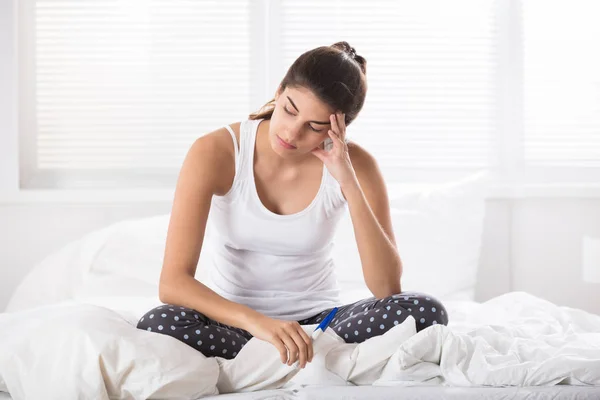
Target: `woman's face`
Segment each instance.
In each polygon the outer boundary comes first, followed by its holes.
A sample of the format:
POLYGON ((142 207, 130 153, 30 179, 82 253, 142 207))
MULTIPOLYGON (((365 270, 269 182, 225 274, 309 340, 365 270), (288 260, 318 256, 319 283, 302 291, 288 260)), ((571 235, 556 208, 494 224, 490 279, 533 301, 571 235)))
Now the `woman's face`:
POLYGON ((272 147, 276 153, 283 157, 294 157, 303 156, 322 144, 329 137, 327 131, 331 128, 330 121, 330 115, 334 113, 333 109, 318 99, 310 90, 303 88, 294 88, 288 87, 282 92, 276 94, 275 108, 270 122, 269 137, 272 147), (291 148, 280 141, 279 139, 295 147, 291 148))

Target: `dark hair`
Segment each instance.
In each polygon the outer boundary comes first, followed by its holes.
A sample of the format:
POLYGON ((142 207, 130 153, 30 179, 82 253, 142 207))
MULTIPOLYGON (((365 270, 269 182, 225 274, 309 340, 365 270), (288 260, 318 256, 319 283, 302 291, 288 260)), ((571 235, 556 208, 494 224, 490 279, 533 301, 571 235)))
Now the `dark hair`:
MULTIPOLYGON (((299 56, 289 68, 278 89, 283 92, 286 87, 302 87, 310 90, 322 101, 330 106, 335 110, 344 113, 346 126, 350 124, 357 116, 363 106, 367 91, 366 72, 366 60, 361 56, 357 55, 355 49, 344 41, 329 46, 321 46, 308 51, 299 56)), ((249 115, 249 120, 271 119, 275 105, 275 97, 256 112, 249 115)))

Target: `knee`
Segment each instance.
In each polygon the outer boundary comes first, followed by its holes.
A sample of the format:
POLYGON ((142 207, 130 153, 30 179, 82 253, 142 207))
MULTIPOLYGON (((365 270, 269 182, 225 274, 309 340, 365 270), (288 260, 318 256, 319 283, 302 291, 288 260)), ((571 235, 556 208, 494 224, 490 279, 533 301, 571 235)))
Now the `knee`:
POLYGON ((447 311, 442 302, 433 296, 425 293, 417 293, 417 299, 419 302, 418 306, 419 311, 426 312, 429 316, 429 318, 426 318, 428 325, 440 324, 444 325, 448 325, 448 315, 447 311))
POLYGON ((146 312, 139 320, 136 327, 139 329, 146 329, 152 327, 158 319, 162 310, 163 306, 158 306, 146 312))
POLYGON ((417 324, 424 324, 428 326, 430 325, 439 324, 448 325, 448 314, 443 304, 435 297, 426 293, 416 292, 402 292, 388 297, 384 302, 390 302, 399 303, 403 306, 409 309, 417 321, 417 324))
POLYGON ((163 304, 152 309, 145 313, 140 319, 137 324, 137 328, 144 329, 152 328, 162 324, 160 323, 180 324, 198 322, 199 316, 197 312, 191 309, 184 307, 168 304, 163 304))

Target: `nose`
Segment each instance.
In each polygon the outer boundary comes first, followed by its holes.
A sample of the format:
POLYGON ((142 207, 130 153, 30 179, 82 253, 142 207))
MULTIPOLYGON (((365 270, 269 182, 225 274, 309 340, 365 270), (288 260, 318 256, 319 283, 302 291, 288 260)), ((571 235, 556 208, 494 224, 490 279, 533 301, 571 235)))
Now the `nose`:
POLYGON ((301 126, 294 125, 290 125, 284 132, 284 136, 283 134, 282 139, 286 141, 288 143, 295 145, 301 133, 301 126))

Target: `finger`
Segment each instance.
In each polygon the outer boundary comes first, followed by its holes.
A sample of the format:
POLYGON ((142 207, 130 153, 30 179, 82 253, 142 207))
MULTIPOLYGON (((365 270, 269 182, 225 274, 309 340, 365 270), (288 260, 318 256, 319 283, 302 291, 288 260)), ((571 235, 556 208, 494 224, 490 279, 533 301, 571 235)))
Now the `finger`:
POLYGON ((287 365, 291 365, 298 359, 298 355, 299 351, 297 346, 294 341, 290 336, 288 332, 284 330, 281 333, 280 338, 284 343, 288 350, 287 365))
POLYGON ((331 125, 331 130, 335 133, 339 132, 337 117, 337 113, 330 115, 331 125))
POLYGON ((319 148, 315 148, 310 152, 322 161, 324 162, 325 159, 324 158, 326 154, 327 153, 323 150, 319 148))
POLYGON ((345 133, 341 134, 340 134, 333 132, 335 136, 335 138, 334 142, 338 141, 337 142, 339 146, 340 145, 343 149, 345 149, 347 148, 347 144, 345 140, 345 133))
POLYGON ((312 362, 313 354, 313 345, 311 337, 300 327, 299 332, 300 335, 304 341, 307 345, 307 358, 308 362, 312 362))
POLYGON ((343 143, 339 137, 336 133, 330 130, 328 132, 329 135, 332 139, 334 143, 334 146, 338 146, 343 143))
POLYGON ((338 117, 338 123, 339 127, 343 130, 346 127, 345 122, 345 113, 339 112, 338 117))
POLYGON ((346 133, 345 114, 346 113, 342 113, 340 114, 339 125, 340 139, 343 141, 345 141, 346 133))
POLYGON ((284 363, 285 363, 287 359, 287 349, 283 342, 279 337, 275 337, 271 342, 277 349, 278 350, 280 354, 280 358, 283 364, 284 363))
POLYGON ((335 114, 336 118, 335 120, 336 122, 336 130, 333 131, 338 135, 338 136, 343 143, 345 139, 346 130, 345 121, 345 114, 340 112, 335 114))
POLYGON ((299 327, 298 330, 293 330, 295 331, 290 332, 290 335, 295 342, 299 350, 299 364, 301 368, 305 367, 308 357, 307 352, 308 354, 308 346, 304 339, 299 332, 303 328, 299 327))

